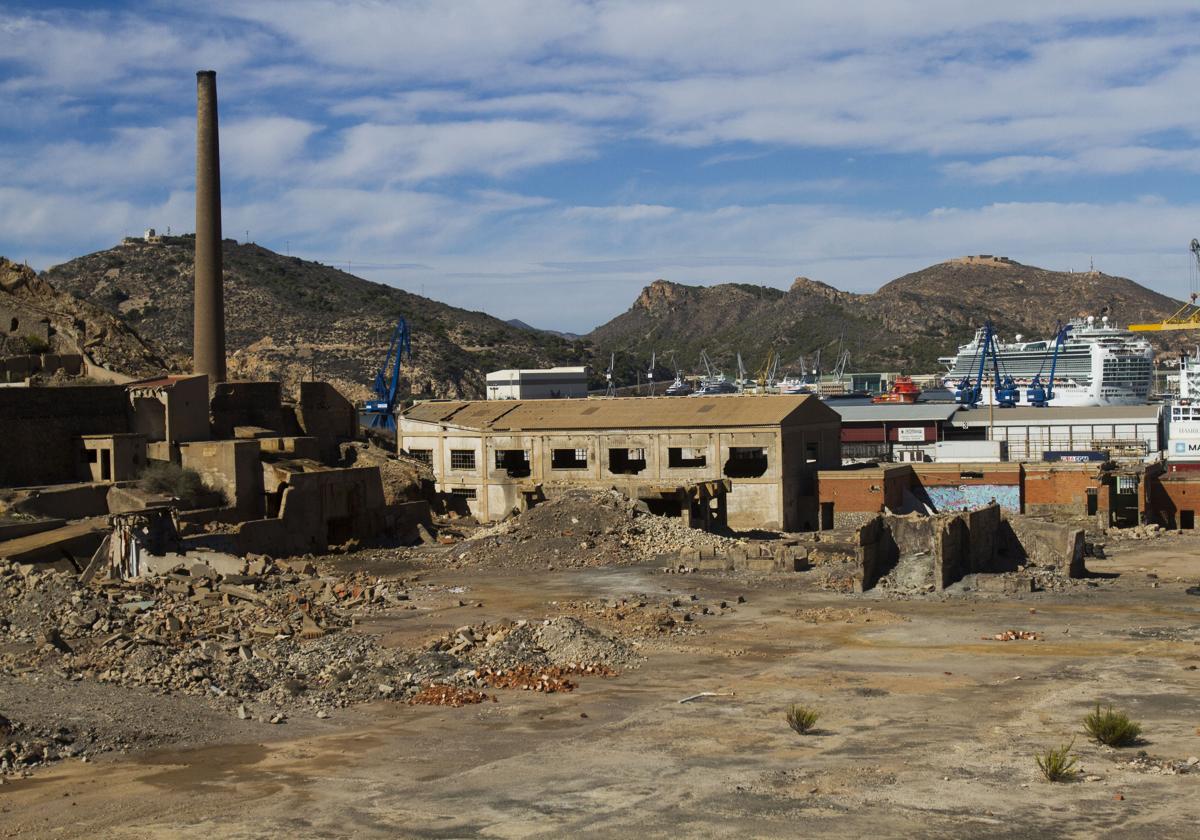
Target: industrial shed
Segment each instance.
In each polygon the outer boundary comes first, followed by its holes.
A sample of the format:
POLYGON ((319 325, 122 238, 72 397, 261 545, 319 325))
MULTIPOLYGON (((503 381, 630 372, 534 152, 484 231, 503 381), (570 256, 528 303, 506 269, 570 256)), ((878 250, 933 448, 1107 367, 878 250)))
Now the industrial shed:
POLYGON ((1159 404, 1117 406, 1050 407, 980 408, 959 411, 952 416, 945 438, 968 439, 987 439, 1006 442, 1009 461, 1041 461, 1046 451, 1102 451, 1113 457, 1139 461, 1162 449, 1162 408, 1159 404))
POLYGON ((839 417, 816 397, 781 395, 674 398, 621 398, 588 400, 434 401, 417 403, 399 416, 398 448, 431 464, 440 490, 457 496, 482 520, 498 520, 540 496, 565 487, 617 488, 632 498, 642 499, 663 512, 727 524, 740 529, 812 530, 817 527, 816 471, 840 465, 839 417))

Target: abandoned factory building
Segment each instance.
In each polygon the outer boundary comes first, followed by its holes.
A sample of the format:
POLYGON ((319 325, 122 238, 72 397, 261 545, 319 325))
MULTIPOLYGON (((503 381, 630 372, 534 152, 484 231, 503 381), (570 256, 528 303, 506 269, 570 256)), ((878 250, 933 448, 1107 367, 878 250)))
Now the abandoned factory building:
POLYGON ((398 447, 432 465, 439 490, 458 496, 480 520, 498 520, 553 490, 568 487, 612 487, 664 514, 680 514, 697 528, 724 523, 736 528, 816 529, 817 521, 816 471, 840 465, 839 416, 815 397, 774 395, 676 398, 623 398, 596 400, 434 401, 417 403, 400 415, 398 447))

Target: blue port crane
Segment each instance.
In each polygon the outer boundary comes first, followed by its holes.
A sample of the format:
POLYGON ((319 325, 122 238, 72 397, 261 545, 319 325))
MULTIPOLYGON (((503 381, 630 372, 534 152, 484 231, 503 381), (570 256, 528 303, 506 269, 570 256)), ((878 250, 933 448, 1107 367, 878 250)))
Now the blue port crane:
POLYGON ((406 357, 411 361, 412 356, 409 326, 405 318, 400 316, 393 332, 388 350, 380 369, 376 374, 372 388, 376 399, 366 401, 363 411, 364 423, 368 428, 392 431, 396 430, 395 413, 400 380, 401 361, 406 357))
MULTIPOLYGON (((1041 378, 1041 370, 1036 374, 1027 390, 1027 399, 1029 404, 1034 407, 1047 407, 1054 395, 1053 390, 1057 361, 1059 353, 1067 338, 1068 333, 1071 328, 1070 324, 1063 324, 1060 320, 1050 356, 1051 360, 1048 383, 1044 385, 1041 378)), ((1045 359, 1043 359, 1042 369, 1045 365, 1045 359)))
POLYGON ((978 363, 976 371, 968 373, 958 384, 955 394, 955 401, 961 405, 968 407, 975 407, 982 400, 982 389, 983 375, 989 352, 995 364, 994 339, 995 335, 992 323, 989 319, 984 326, 982 338, 978 345, 978 363))

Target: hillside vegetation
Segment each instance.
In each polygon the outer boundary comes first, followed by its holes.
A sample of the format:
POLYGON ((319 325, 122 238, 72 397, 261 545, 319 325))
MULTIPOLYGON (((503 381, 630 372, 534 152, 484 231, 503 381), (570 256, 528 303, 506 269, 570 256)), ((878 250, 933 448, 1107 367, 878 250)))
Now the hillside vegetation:
MULTIPOLYGON (((518 328, 483 313, 459 309, 379 283, 375 283, 322 264, 282 255, 256 245, 223 241, 226 322, 230 377, 245 379, 279 379, 289 384, 312 375, 326 379, 354 398, 366 397, 399 316, 407 318, 412 332, 414 363, 406 366, 402 393, 443 397, 482 397, 484 372, 506 367, 583 363, 585 346, 547 333, 518 328)), ((44 276, 55 286, 105 308, 161 348, 178 370, 188 367, 192 336, 193 236, 166 237, 161 243, 134 242, 81 257, 50 269, 44 276)))
MULTIPOLYGON (((740 352, 749 371, 759 368, 772 349, 782 357, 781 372, 799 374, 802 355, 811 366, 819 349, 825 372, 835 364, 840 347, 850 351, 850 370, 939 371, 938 356, 952 354, 989 318, 1007 340, 1019 332, 1031 337, 1052 337, 1058 321, 1080 316, 1108 314, 1119 324, 1159 320, 1175 312, 1180 303, 1127 279, 1096 272, 1054 272, 1013 262, 950 260, 893 280, 872 294, 850 294, 806 278, 798 278, 788 291, 734 283, 699 288, 659 280, 646 287, 629 310, 588 334, 598 359, 617 353, 617 367, 628 377, 645 367, 653 351, 667 371, 673 357, 684 370, 696 370, 702 349, 728 374, 736 373, 736 354, 740 352)), ((1189 341, 1189 332, 1147 334, 1160 350, 1178 349, 1189 341)))

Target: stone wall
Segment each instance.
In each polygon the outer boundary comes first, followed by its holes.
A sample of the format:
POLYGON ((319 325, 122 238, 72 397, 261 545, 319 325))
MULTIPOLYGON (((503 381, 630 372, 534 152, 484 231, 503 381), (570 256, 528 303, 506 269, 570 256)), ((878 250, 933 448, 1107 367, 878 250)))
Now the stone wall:
POLYGON ((300 387, 300 403, 296 411, 296 417, 305 435, 317 439, 321 460, 327 463, 334 463, 339 459, 339 442, 356 439, 359 435, 357 408, 330 384, 323 382, 301 382, 300 387))
POLYGON ((231 382, 219 383, 215 386, 210 406, 213 437, 219 439, 233 438, 235 426, 254 426, 272 430, 282 435, 294 436, 300 434, 294 413, 284 410, 281 399, 281 385, 277 382, 231 382))
POLYGON ((3 455, 0 459, 0 486, 26 486, 72 482, 89 478, 83 460, 81 436, 91 434, 117 434, 131 431, 125 389, 120 386, 69 386, 37 388, 0 388, 0 427, 3 431, 3 455))

